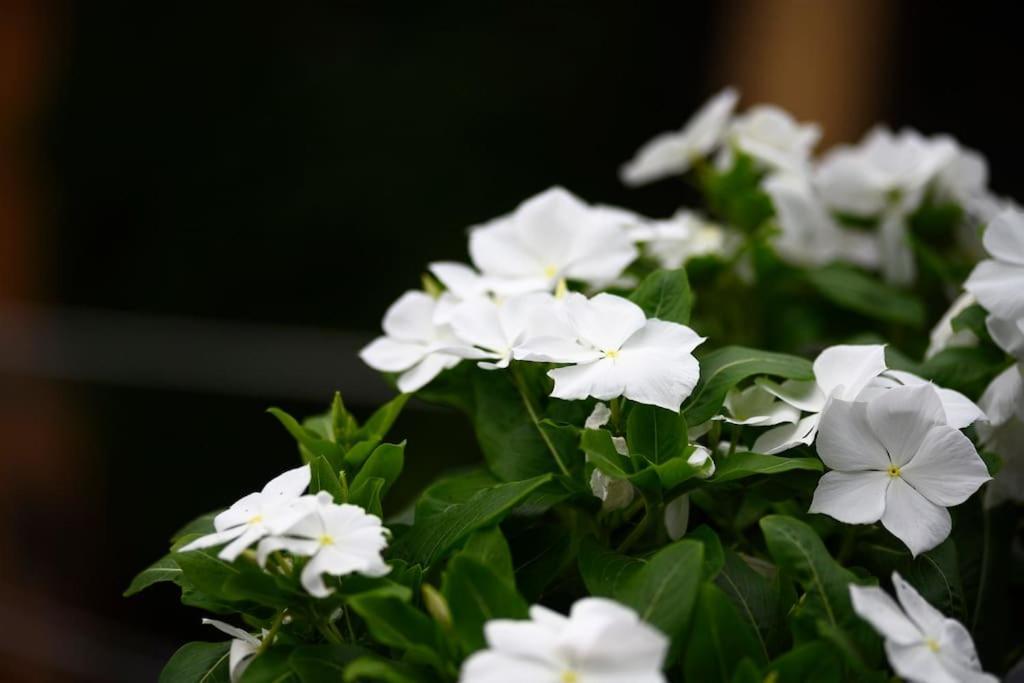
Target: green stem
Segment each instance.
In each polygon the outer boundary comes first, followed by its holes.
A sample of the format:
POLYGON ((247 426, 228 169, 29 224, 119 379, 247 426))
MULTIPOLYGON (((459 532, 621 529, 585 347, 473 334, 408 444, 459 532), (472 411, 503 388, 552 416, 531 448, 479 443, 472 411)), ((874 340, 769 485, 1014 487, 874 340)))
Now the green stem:
POLYGON ((282 610, 276 615, 268 632, 260 644, 257 650, 257 655, 263 653, 273 642, 282 624, 287 611, 288 610, 282 610))
POLYGON ((735 452, 741 431, 741 425, 737 424, 733 424, 732 428, 732 432, 730 440, 730 446, 727 455, 727 457, 731 456, 735 452))
POLYGON ((317 620, 316 623, 317 628, 327 641, 333 644, 342 644, 344 641, 333 625, 326 621, 317 620))
POLYGON ((539 416, 530 396, 523 377, 521 373, 520 366, 513 362, 510 367, 511 373, 516 387, 520 395, 530 417, 537 431, 548 448, 563 474, 570 477, 570 472, 559 455, 556 448, 545 431, 541 428, 539 416))
POLYGON ((631 547, 645 534, 650 524, 652 515, 650 510, 645 500, 644 505, 645 512, 639 523, 634 528, 618 548, 618 553, 625 553, 631 547))
POLYGON ((621 434, 622 433, 621 424, 621 398, 614 398, 609 402, 611 415, 611 421, 616 433, 621 434))
POLYGON ((356 637, 355 633, 350 617, 349 611, 347 607, 343 608, 343 613, 345 620, 347 629, 349 636, 350 642, 355 643, 356 641, 356 637))

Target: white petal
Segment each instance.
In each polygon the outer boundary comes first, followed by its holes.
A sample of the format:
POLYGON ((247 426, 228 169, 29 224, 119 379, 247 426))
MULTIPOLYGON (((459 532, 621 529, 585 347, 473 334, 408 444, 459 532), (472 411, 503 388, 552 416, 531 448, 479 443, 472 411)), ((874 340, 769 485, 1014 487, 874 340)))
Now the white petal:
POLYGON ((790 449, 800 445, 808 445, 813 443, 818 432, 820 414, 812 414, 801 419, 795 424, 785 424, 766 431, 759 436, 752 447, 754 452, 766 454, 776 454, 790 449))
POLYGON ((403 393, 413 393, 426 385, 444 370, 455 366, 460 360, 458 356, 436 352, 428 355, 421 361, 400 376, 397 382, 398 389, 403 393))
POLYGON ((547 374, 556 382, 550 396, 567 400, 580 400, 591 397, 601 400, 608 400, 621 396, 625 390, 625 378, 612 359, 605 358, 592 362, 551 370, 547 374))
POLYGON ((946 618, 942 613, 926 601, 915 588, 900 576, 897 572, 893 572, 892 581, 900 604, 921 633, 928 638, 938 639, 943 630, 946 618))
POLYGON ((998 683, 998 678, 981 670, 981 665, 971 636, 963 625, 952 619, 946 619, 939 640, 941 648, 939 653, 939 658, 945 669, 951 673, 955 679, 964 683, 998 683))
POLYGON ((643 311, 639 306, 625 298, 605 293, 601 293, 588 300, 580 295, 570 294, 566 302, 566 309, 573 326, 579 338, 601 351, 618 350, 636 332, 644 326, 646 319, 643 311))
POLYGON ((263 495, 272 499, 292 499, 297 498, 303 494, 309 485, 311 477, 311 472, 308 464, 288 470, 269 481, 262 490, 263 495))
POLYGON ((306 557, 314 555, 319 549, 319 543, 313 539, 284 536, 270 536, 261 540, 257 549, 257 560, 260 566, 264 566, 269 555, 274 552, 283 550, 300 557, 306 557))
POLYGON ((595 405, 590 415, 586 420, 584 425, 585 429, 599 429, 607 424, 611 417, 611 412, 607 404, 598 401, 595 405))
POLYGON ((1024 266, 1024 214, 1014 209, 1009 209, 996 216, 987 227, 983 236, 983 242, 986 249, 994 258, 1009 263, 1024 266))
POLYGON ((238 525, 233 527, 199 537, 179 549, 183 552, 207 548, 223 544, 238 537, 244 533, 246 529, 246 525, 238 525))
POLYGON ((218 554, 219 558, 228 562, 233 562, 242 552, 268 534, 266 527, 260 524, 255 524, 247 527, 244 532, 221 550, 218 554))
POLYGON ((978 264, 965 283, 964 288, 976 297, 983 307, 996 316, 1010 320, 1019 320, 1024 317, 1024 298, 1020 294, 1024 289, 1024 267, 993 260, 985 260, 978 264))
POLYGON ((526 244, 521 240, 516 224, 516 215, 512 214, 494 220, 487 224, 472 229, 469 241, 469 251, 474 265, 487 276, 509 279, 532 278, 543 277, 544 265, 539 254, 531 250, 531 246, 540 246, 526 244))
POLYGON ((906 465, 913 457, 921 445, 926 435, 934 426, 945 425, 945 413, 935 387, 929 384, 896 387, 878 396, 867 403, 867 420, 872 430, 885 447, 893 463, 900 467, 906 465))
MULTIPOLYGON (((965 428, 977 421, 985 418, 984 412, 964 395, 956 391, 933 385, 942 404, 947 423, 952 427, 959 429, 965 428)), ((930 384, 927 380, 906 371, 892 370, 887 370, 884 374, 875 379, 874 383, 890 378, 895 379, 901 386, 916 386, 930 384)), ((872 388, 870 384, 858 397, 858 400, 868 400, 881 391, 869 396, 869 390, 872 388)))
POLYGON ((822 476, 815 490, 809 512, 826 514, 839 521, 849 524, 868 524, 880 520, 885 510, 886 492, 890 484, 891 478, 885 471, 872 471, 850 472, 830 471, 822 476))
POLYGON ((908 229, 904 211, 901 207, 885 211, 878 230, 882 270, 887 282, 899 285, 907 285, 913 282, 916 275, 916 264, 913 251, 908 241, 908 229))
POLYGON ((678 412, 682 403, 691 393, 699 378, 699 364, 690 351, 704 340, 687 327, 674 323, 652 319, 640 330, 628 339, 622 347, 613 361, 625 384, 624 395, 631 400, 661 407, 678 412))
POLYGON ((884 527, 906 544, 914 556, 936 547, 949 535, 951 528, 951 520, 947 510, 930 502, 899 477, 894 477, 888 489, 886 499, 886 508, 881 520, 884 527))
MULTIPOLYGON (((557 629, 546 623, 538 623, 531 609, 533 621, 500 619, 489 620, 484 627, 484 634, 489 647, 496 651, 510 655, 554 664, 557 660, 555 637, 559 633, 557 629)), ((564 623, 565 618, 558 615, 564 623)))
POLYGON ((241 640, 234 640, 231 644, 229 654, 229 675, 232 683, 238 683, 247 667, 255 656, 259 645, 258 641, 256 644, 241 640))
POLYGON ((970 306, 977 302, 971 294, 964 292, 957 298, 935 326, 931 332, 929 345, 925 355, 926 360, 940 351, 950 347, 973 346, 978 342, 977 338, 971 331, 966 329, 955 332, 952 327, 952 320, 970 306))
POLYGON ((428 265, 430 271, 447 289, 452 294, 459 299, 464 300, 481 296, 487 291, 486 280, 472 268, 464 264, 456 262, 435 262, 428 265))
POLYGON ((817 450, 820 458, 830 469, 845 471, 879 470, 884 471, 890 466, 890 459, 883 444, 877 437, 870 425, 867 412, 869 404, 831 399, 823 412, 817 439, 817 450))
POLYGON ((463 341, 469 344, 493 351, 501 351, 511 346, 510 341, 506 338, 499 319, 498 306, 489 299, 470 299, 455 306, 450 313, 449 323, 454 333, 463 341))
POLYGON ((1007 320, 990 314, 986 319, 986 328, 995 343, 1010 355, 1020 360, 1024 360, 1024 320, 1007 320))
POLYGON ((932 428, 925 437, 917 453, 902 469, 901 476, 921 494, 934 503, 947 507, 962 503, 990 478, 987 467, 979 456, 970 440, 957 429, 943 425, 932 428))
POLYGON ((535 337, 525 341, 514 348, 514 357, 518 360, 538 362, 567 363, 588 363, 599 360, 604 357, 604 354, 590 347, 581 345, 572 339, 559 337, 535 337))
POLYGON ((779 384, 765 378, 757 378, 756 384, 783 401, 803 411, 817 413, 824 408, 827 398, 814 380, 807 381, 787 380, 779 384))
POLYGON ((388 336, 401 341, 410 341, 414 342, 428 340, 433 336, 434 328, 433 318, 436 301, 426 293, 419 291, 407 291, 389 307, 385 314, 383 322, 383 329, 388 336))
POLYGON ((681 539, 685 534, 688 527, 689 514, 690 508, 689 497, 686 493, 674 499, 665 506, 664 520, 667 533, 670 539, 674 541, 681 539))
POLYGON ((998 426, 1004 424, 1013 418, 1015 414, 1019 417, 1024 414, 1024 366, 1019 363, 1008 368, 994 378, 984 392, 979 400, 980 406, 993 426, 998 426))
POLYGON ((366 364, 375 369, 384 372, 401 372, 411 367, 422 360, 428 349, 424 344, 416 342, 404 342, 382 336, 377 338, 359 352, 359 356, 366 364))
POLYGON ((920 643, 923 639, 923 634, 889 595, 878 586, 861 586, 851 583, 849 587, 850 595, 854 611, 863 619, 872 625, 877 632, 887 640, 900 644, 920 643))
POLYGON ((473 654, 463 663, 458 683, 522 683, 526 681, 541 683, 561 683, 561 671, 552 666, 491 650, 484 650, 473 654))
POLYGON ((219 620, 203 618, 202 623, 206 625, 210 625, 233 638, 248 642, 248 643, 258 646, 260 642, 256 637, 244 630, 219 620))
POLYGON ((887 657, 894 671, 902 678, 912 683, 964 683, 951 676, 945 668, 936 654, 923 642, 912 644, 902 645, 887 640, 884 644, 887 657))
POLYGON ((886 369, 884 349, 883 345, 838 345, 825 349, 814 361, 813 368, 816 381, 827 398, 838 391, 840 399, 851 400, 875 377, 886 369))

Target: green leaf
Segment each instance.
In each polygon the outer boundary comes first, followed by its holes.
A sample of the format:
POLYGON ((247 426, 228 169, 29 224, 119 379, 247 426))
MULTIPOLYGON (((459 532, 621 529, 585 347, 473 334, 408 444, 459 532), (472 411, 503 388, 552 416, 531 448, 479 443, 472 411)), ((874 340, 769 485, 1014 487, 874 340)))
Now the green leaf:
POLYGON ((644 566, 627 578, 614 597, 619 601, 635 609, 642 619, 659 628, 678 645, 688 623, 701 580, 704 548, 701 543, 684 539, 664 547, 647 560, 644 566))
POLYGON ((951 326, 955 333, 965 330, 971 331, 974 335, 980 339, 986 339, 990 338, 987 328, 986 321, 988 314, 986 310, 979 304, 972 304, 963 310, 951 320, 951 326))
POLYGON ((871 318, 918 328, 923 326, 925 318, 925 310, 919 299, 912 295, 889 286, 862 272, 846 265, 834 264, 820 268, 807 271, 807 278, 821 294, 840 307, 856 312, 871 318))
POLYGON ((190 642, 178 649, 164 667, 159 676, 158 683, 229 683, 229 643, 190 642))
POLYGON ((732 683, 764 683, 759 669, 753 661, 747 658, 745 658, 740 661, 733 674, 732 683))
POLYGON ((700 425, 719 413, 728 390, 744 380, 755 375, 769 375, 788 379, 803 380, 814 379, 811 361, 794 356, 738 346, 729 346, 710 352, 700 358, 701 379, 692 396, 684 408, 683 413, 690 425, 700 425))
POLYGON ((382 479, 384 483, 381 495, 383 497, 400 475, 404 465, 404 456, 405 442, 398 444, 381 444, 374 450, 353 479, 352 488, 356 488, 363 484, 367 479, 376 477, 382 479))
POLYGON ((938 352, 921 364, 919 374, 924 378, 932 381, 939 386, 956 390, 970 396, 976 396, 982 393, 990 381, 1008 365, 1005 355, 1000 350, 989 347, 951 347, 938 352))
POLYGON ((657 270, 647 276, 631 296, 631 300, 642 308, 648 318, 655 318, 684 325, 689 323, 692 304, 692 295, 685 268, 674 270, 657 270))
POLYGON ((378 445, 380 441, 374 440, 356 442, 345 454, 344 459, 344 463, 349 471, 358 471, 369 456, 378 445))
POLYGON ((756 475, 771 475, 796 470, 823 471, 823 466, 820 460, 815 458, 782 457, 743 451, 739 451, 717 460, 716 465, 716 471, 711 481, 717 483, 726 482, 756 475))
POLYGON ((171 538, 171 542, 175 543, 185 536, 196 536, 209 534, 215 531, 213 520, 222 510, 217 510, 202 515, 196 518, 175 532, 171 538))
POLYGON ((345 683, 364 683, 368 681, 376 681, 382 683, 424 683, 423 673, 404 663, 385 660, 374 657, 364 657, 355 660, 347 666, 343 679, 345 683))
POLYGON ((320 491, 326 491, 331 495, 335 503, 341 504, 348 500, 343 486, 337 474, 326 457, 319 456, 310 462, 311 478, 309 488, 309 492, 314 494, 320 491))
POLYGON ((515 585, 515 576, 510 548, 499 526, 479 530, 470 535, 458 556, 464 556, 476 561, 488 568, 497 576, 511 585, 515 585))
POLYGON ((751 625, 764 659, 767 660, 773 647, 781 646, 786 636, 785 610, 789 608, 782 599, 782 589, 779 575, 777 571, 770 577, 755 570, 736 551, 728 550, 725 555, 724 564, 715 581, 718 586, 732 601, 740 617, 751 625))
POLYGON ((703 524, 685 534, 686 539, 703 543, 704 550, 703 579, 712 581, 722 570, 725 563, 724 549, 718 536, 712 528, 703 524))
POLYGON ((350 491, 350 501, 354 504, 364 508, 368 512, 379 517, 383 517, 382 502, 383 493, 386 483, 382 477, 365 477, 356 484, 354 483, 350 491))
POLYGON ((476 372, 473 377, 475 403, 473 420, 477 438, 489 469, 502 481, 520 481, 559 469, 542 435, 539 425, 534 423, 523 400, 506 371, 476 372))
POLYGON ((344 448, 321 437, 311 430, 298 423, 291 415, 276 407, 271 407, 267 411, 276 418, 295 439, 298 443, 305 462, 309 462, 316 456, 325 456, 335 470, 340 471, 344 460, 344 448))
POLYGON ((301 645, 294 648, 288 658, 290 667, 302 683, 336 683, 342 680, 349 664, 370 654, 364 648, 348 644, 323 644, 319 645, 301 645))
POLYGON ((249 562, 239 561, 230 564, 218 558, 207 549, 173 553, 172 558, 182 571, 183 578, 193 587, 210 598, 220 601, 235 602, 251 601, 263 605, 280 609, 291 606, 300 594, 279 584, 275 577, 249 562))
POLYGON ((686 681, 730 683, 741 660, 747 658, 760 665, 766 663, 765 655, 751 624, 740 617, 728 596, 714 584, 706 583, 701 588, 683 660, 686 681))
POLYGON ((444 650, 443 637, 439 627, 426 615, 408 603, 390 594, 379 594, 373 591, 350 597, 348 603, 364 620, 373 638, 381 644, 404 651, 410 660, 430 665, 440 669, 444 667, 444 658, 441 654, 444 650))
POLYGON ((455 505, 466 502, 481 489, 493 487, 499 483, 495 477, 484 469, 474 469, 462 473, 444 476, 433 483, 424 490, 416 504, 415 511, 415 521, 424 522, 435 515, 455 505))
POLYGON ((834 646, 818 640, 798 645, 775 660, 768 665, 766 680, 773 674, 780 683, 788 681, 813 681, 823 683, 840 683, 843 679, 842 660, 837 656, 834 646))
POLYGON ((407 394, 400 394, 376 410, 366 422, 355 433, 353 441, 362 441, 366 440, 378 442, 384 438, 400 414, 411 395, 407 394))
POLYGON ((617 553, 604 547, 592 537, 587 537, 582 542, 578 559, 580 574, 589 593, 596 596, 612 598, 619 594, 626 582, 640 570, 645 564, 644 560, 617 553))
POLYGON ((455 631, 461 643, 463 652, 466 656, 486 646, 482 627, 488 620, 501 618, 524 619, 528 617, 528 606, 515 590, 514 586, 480 563, 461 554, 455 556, 449 563, 443 579, 442 591, 448 603, 452 616, 455 631))
POLYGON ((639 453, 652 463, 662 463, 682 455, 688 446, 687 427, 686 421, 680 414, 654 406, 643 404, 636 404, 631 407, 627 421, 627 439, 631 453, 639 453))
POLYGON ((255 657, 246 668, 241 679, 240 683, 300 683, 297 674, 293 671, 290 660, 290 656, 293 648, 289 646, 277 646, 268 649, 255 657))
POLYGON ((835 627, 855 619, 849 594, 849 583, 856 583, 856 578, 851 572, 840 565, 830 556, 821 539, 810 526, 794 518, 782 515, 771 515, 761 519, 760 526, 764 534, 768 549, 777 564, 797 578, 807 593, 804 606, 822 615, 827 623, 835 627))
POLYGON ((413 526, 400 537, 391 548, 392 556, 427 567, 443 557, 446 552, 475 530, 496 524, 532 493, 552 480, 551 475, 543 475, 523 481, 502 484, 478 491, 464 503, 456 503, 426 520, 417 519, 413 526))
POLYGON ((135 594, 156 583, 165 582, 178 582, 182 574, 181 570, 170 554, 168 554, 158 560, 137 575, 123 594, 124 598, 135 594))
POLYGON ((627 478, 632 469, 628 459, 617 452, 612 441, 611 433, 602 429, 587 429, 582 432, 581 447, 595 467, 610 476, 618 478, 627 478))

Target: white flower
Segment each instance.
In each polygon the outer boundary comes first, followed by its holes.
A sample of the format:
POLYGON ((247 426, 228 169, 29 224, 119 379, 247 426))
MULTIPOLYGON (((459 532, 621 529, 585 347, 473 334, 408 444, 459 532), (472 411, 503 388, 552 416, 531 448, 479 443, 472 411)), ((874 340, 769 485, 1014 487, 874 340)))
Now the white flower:
POLYGON ((737 92, 731 88, 726 88, 708 101, 679 131, 660 134, 641 147, 632 160, 621 168, 620 177, 625 184, 635 186, 645 184, 669 176, 685 173, 695 160, 706 156, 720 144, 738 98, 737 92))
MULTIPOLYGON (((729 128, 727 135, 728 141, 739 150, 769 168, 800 172, 805 169, 813 148, 821 137, 820 127, 815 124, 800 124, 787 112, 773 105, 760 105, 751 108, 745 113, 735 118, 729 128)), ((720 165, 726 168, 731 164, 732 149, 726 146, 720 165)))
MULTIPOLYGON (((611 511, 625 508, 630 504, 635 496, 635 490, 631 482, 625 479, 620 479, 609 476, 595 467, 591 475, 590 482, 591 492, 602 501, 602 510, 611 511)), ((584 429, 599 429, 607 424, 611 416, 611 411, 605 403, 598 402, 585 422, 584 429)), ((611 440, 616 451, 620 455, 629 457, 628 445, 622 436, 612 436, 611 440)))
POLYGON ((721 226, 707 221, 692 211, 680 210, 672 218, 665 220, 649 221, 630 230, 629 234, 632 240, 643 245, 645 254, 654 259, 662 269, 677 269, 691 258, 710 255, 724 255, 731 247, 727 232, 721 226))
POLYGON ((271 552, 285 550, 295 555, 310 557, 301 574, 301 583, 309 593, 316 597, 325 597, 332 592, 324 583, 322 575, 341 576, 355 572, 372 577, 383 576, 391 570, 380 555, 387 544, 388 530, 382 526, 380 518, 355 505, 333 503, 330 494, 321 491, 316 497, 316 504, 312 511, 280 535, 266 538, 260 542, 257 554, 261 567, 271 552))
POLYGON ((655 628, 643 622, 633 610, 608 599, 589 597, 578 600, 567 617, 539 605, 530 607, 530 620, 490 620, 483 626, 488 648, 472 655, 463 663, 459 683, 662 683, 667 681, 661 671, 669 646, 668 638, 655 628))
POLYGON ((985 505, 992 507, 1006 500, 1024 503, 1024 424, 1024 365, 1018 363, 1006 369, 992 381, 983 393, 979 401, 989 420, 978 424, 976 428, 981 442, 986 449, 999 454, 1002 459, 1002 465, 993 482, 987 487, 985 505))
POLYGON ((849 524, 866 524, 881 521, 882 525, 906 544, 914 556, 937 546, 949 535, 951 522, 947 507, 962 503, 990 478, 986 467, 968 438, 947 423, 942 404, 934 387, 924 384, 892 388, 864 403, 832 399, 823 415, 816 449, 822 461, 831 469, 819 480, 810 509, 849 524))
POLYGON ((304 465, 285 472, 267 483, 262 490, 245 496, 214 518, 215 532, 201 537, 182 547, 180 551, 190 551, 228 543, 217 556, 232 562, 243 551, 267 535, 280 533, 308 513, 311 501, 302 495, 308 486, 311 476, 309 467, 304 465))
POLYGON ((849 585, 853 609, 882 636, 888 661, 898 676, 912 683, 998 683, 997 677, 983 672, 970 634, 961 623, 945 616, 924 600, 918 591, 894 571, 892 579, 899 605, 880 587, 849 585))
POLYGON ((642 309, 624 298, 604 293, 589 299, 577 293, 570 293, 565 300, 565 309, 571 330, 566 336, 539 336, 525 341, 516 351, 516 357, 526 360, 573 364, 552 370, 547 374, 556 381, 551 397, 574 400, 590 397, 606 400, 622 396, 634 401, 678 411, 683 400, 690 395, 699 377, 699 366, 691 352, 705 340, 687 326, 656 319, 647 320, 642 309))
POLYGON ((973 346, 977 344, 978 340, 975 334, 968 329, 963 329, 959 331, 953 331, 952 320, 965 310, 977 302, 971 294, 964 292, 957 298, 931 331, 929 345, 925 355, 926 359, 947 348, 973 346))
POLYGON ((857 146, 838 146, 826 154, 816 170, 814 180, 827 205, 833 209, 860 216, 877 216, 894 205, 914 209, 920 200, 925 186, 958 158, 958 146, 948 137, 926 138, 916 131, 907 128, 896 134, 884 127, 877 127, 869 132, 857 146))
POLYGON ((558 316, 555 298, 548 292, 529 292, 504 299, 477 298, 461 302, 452 307, 449 317, 451 328, 458 338, 484 352, 467 349, 470 357, 490 359, 477 364, 482 368, 489 369, 504 368, 508 366, 513 357, 513 350, 529 332, 546 331, 541 325, 552 316, 558 316), (539 321, 536 327, 530 325, 535 320, 539 321))
POLYGON ((774 247, 785 261, 802 266, 821 266, 837 260, 846 261, 869 268, 877 268, 879 260, 877 239, 870 234, 842 228, 829 212, 805 177, 797 174, 779 173, 768 178, 763 185, 765 191, 771 198, 776 210, 776 220, 781 232, 773 238, 774 247))
POLYGON ((469 250, 473 262, 497 293, 508 294, 538 290, 553 290, 561 279, 578 280, 597 287, 615 280, 637 256, 637 251, 622 227, 622 217, 617 213, 591 207, 564 189, 555 187, 526 200, 510 214, 473 229, 470 235, 469 250))
POLYGON ((984 246, 992 258, 978 264, 964 285, 965 289, 976 297, 983 307, 996 317, 1015 322, 1024 321, 1024 212, 1011 208, 1001 213, 988 225, 983 237, 984 246))
POLYGON ((786 424, 763 433, 756 441, 753 447, 754 452, 772 454, 784 451, 801 444, 808 445, 814 442, 821 413, 830 397, 848 401, 854 400, 869 383, 886 369, 883 345, 837 345, 826 349, 820 353, 813 363, 815 379, 810 381, 787 380, 780 385, 765 379, 759 379, 757 383, 771 393, 793 406, 810 414, 793 424, 786 424))
POLYGON ((951 138, 942 136, 926 138, 919 133, 908 129, 895 134, 883 127, 871 131, 857 147, 840 146, 825 156, 815 174, 815 184, 829 208, 861 216, 878 217, 882 268, 887 281, 898 284, 907 284, 913 281, 915 270, 913 254, 907 240, 906 216, 920 205, 927 185, 959 157, 959 148, 951 138))
POLYGON ((762 386, 755 384, 741 390, 733 387, 727 394, 723 405, 728 414, 714 417, 736 425, 768 426, 784 423, 796 423, 800 416, 800 409, 780 400, 762 386))
POLYGON ((239 628, 218 620, 204 618, 201 623, 210 625, 233 638, 229 651, 229 675, 231 683, 238 683, 246 669, 259 650, 261 641, 253 635, 239 628))
POLYGON ((455 366, 461 358, 452 351, 460 351, 463 357, 474 357, 466 344, 459 341, 452 333, 450 327, 436 321, 438 301, 421 291, 408 291, 389 307, 383 319, 384 336, 379 337, 360 351, 360 358, 370 366, 378 371, 403 373, 398 378, 397 386, 402 393, 410 393, 422 388, 444 370, 455 366))

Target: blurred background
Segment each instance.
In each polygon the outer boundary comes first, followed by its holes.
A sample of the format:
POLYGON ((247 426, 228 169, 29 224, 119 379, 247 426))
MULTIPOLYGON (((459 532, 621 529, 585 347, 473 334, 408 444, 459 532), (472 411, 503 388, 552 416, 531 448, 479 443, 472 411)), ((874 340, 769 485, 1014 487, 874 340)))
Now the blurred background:
MULTIPOLYGON (((1010 82, 1023 52, 1010 5, 921 3, 878 0, 778 0, 672 3, 494 3, 278 3, 274 5, 0 0, 0 681, 148 681, 185 639, 218 638, 167 584, 127 600, 120 596, 133 575, 165 552, 167 537, 187 519, 231 502, 297 461, 291 438, 263 410, 274 404, 300 415, 322 410, 336 388, 362 416, 391 392, 354 354, 377 331, 382 313, 432 259, 465 259, 465 230, 557 182, 591 201, 624 205, 653 216, 668 216, 679 203, 678 188, 669 182, 627 192, 615 172, 640 144, 659 131, 678 127, 712 92, 731 82, 742 88, 744 105, 771 101, 825 127, 825 144, 856 139, 875 121, 948 133, 989 156, 996 191, 1021 197, 1021 107, 1010 82)), ((457 416, 411 403, 393 433, 410 441, 403 497, 445 466, 477 458, 468 429, 457 416)))

